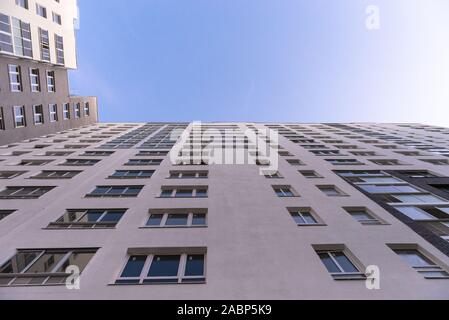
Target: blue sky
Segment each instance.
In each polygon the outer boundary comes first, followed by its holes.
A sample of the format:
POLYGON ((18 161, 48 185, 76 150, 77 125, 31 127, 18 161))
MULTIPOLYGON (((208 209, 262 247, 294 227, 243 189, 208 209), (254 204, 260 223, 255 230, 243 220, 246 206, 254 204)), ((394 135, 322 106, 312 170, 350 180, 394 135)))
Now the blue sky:
POLYGON ((77 33, 78 59, 79 69, 70 73, 72 91, 78 94, 99 96, 101 121, 274 121, 323 122, 373 121, 392 122, 418 122, 449 126, 449 0, 194 0, 78 0, 80 11, 80 29, 77 33), (369 5, 376 5, 380 10, 380 30, 368 30, 365 23, 367 16, 365 9, 369 5))

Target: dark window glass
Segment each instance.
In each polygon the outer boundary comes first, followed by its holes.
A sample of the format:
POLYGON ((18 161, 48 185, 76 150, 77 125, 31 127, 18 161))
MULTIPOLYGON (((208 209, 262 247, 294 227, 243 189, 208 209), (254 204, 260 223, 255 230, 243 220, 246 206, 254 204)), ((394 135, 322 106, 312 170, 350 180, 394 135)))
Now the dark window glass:
POLYGON ((188 255, 187 258, 185 272, 185 276, 200 276, 204 275, 204 256, 202 255, 188 255))
POLYGON ((180 260, 180 255, 167 255, 159 256, 155 255, 153 259, 148 275, 150 277, 176 277, 178 273, 179 266, 180 260))
POLYGON ((129 277, 139 277, 141 273, 147 257, 145 256, 131 256, 128 261, 121 275, 122 278, 129 277))

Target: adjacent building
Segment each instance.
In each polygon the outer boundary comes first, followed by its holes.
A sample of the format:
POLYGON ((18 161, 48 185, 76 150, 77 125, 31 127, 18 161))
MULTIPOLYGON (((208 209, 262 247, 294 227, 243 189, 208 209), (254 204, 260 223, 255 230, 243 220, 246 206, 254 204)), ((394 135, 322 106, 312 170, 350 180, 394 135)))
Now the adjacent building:
POLYGON ((71 95, 68 80, 68 70, 77 68, 75 33, 75 27, 78 17, 77 0, 1 0, 0 5, 0 143, 4 144, 11 143, 97 122, 97 102, 95 97, 80 97, 71 95))
POLYGON ((389 124, 367 123, 337 124, 264 123, 96 123, 1 147, 0 153, 0 299, 362 299, 449 299, 449 129, 417 124, 389 124))

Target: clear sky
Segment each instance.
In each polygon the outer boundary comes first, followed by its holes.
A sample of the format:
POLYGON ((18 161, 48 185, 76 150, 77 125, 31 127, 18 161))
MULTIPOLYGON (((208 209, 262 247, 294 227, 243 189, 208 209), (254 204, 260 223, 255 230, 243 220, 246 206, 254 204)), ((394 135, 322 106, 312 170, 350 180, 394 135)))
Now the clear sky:
POLYGON ((71 89, 75 94, 96 95, 99 99, 101 121, 247 121, 354 122, 358 121, 401 122, 417 122, 449 126, 449 0, 78 0, 81 20, 77 36, 79 70, 71 72, 71 89), (379 7, 380 30, 369 30, 366 26, 368 4, 379 7))

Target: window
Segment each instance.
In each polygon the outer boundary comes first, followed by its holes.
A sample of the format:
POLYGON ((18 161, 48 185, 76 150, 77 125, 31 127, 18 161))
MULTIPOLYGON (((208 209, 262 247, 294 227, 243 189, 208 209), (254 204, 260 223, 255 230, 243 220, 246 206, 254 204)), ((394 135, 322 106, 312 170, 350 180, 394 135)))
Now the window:
POLYGON ((2 191, 0 193, 0 199, 36 199, 42 196, 53 189, 54 189, 54 187, 50 187, 44 186, 46 187, 8 187, 2 191))
POLYGON ((317 254, 324 265, 328 271, 335 280, 363 280, 367 277, 359 269, 353 261, 351 261, 345 253, 346 249, 338 249, 342 246, 337 246, 336 250, 316 250, 317 254))
POLYGON ((37 3, 36 4, 36 11, 37 15, 38 15, 44 18, 47 18, 47 12, 46 8, 41 5, 37 3))
POLYGON ((344 210, 348 212, 354 219, 363 225, 379 225, 386 224, 365 208, 344 208, 344 210))
MULTIPOLYGON (((56 56, 56 60, 57 64, 59 64, 64 65, 65 61, 64 54, 64 50, 63 37, 59 36, 55 34, 55 42, 56 56)), ((60 19, 60 16, 59 17, 60 19)))
POLYGON ((80 118, 81 116, 81 108, 80 103, 76 103, 74 106, 75 114, 75 118, 80 118))
POLYGON ((206 248, 193 248, 188 250, 164 249, 157 249, 149 250, 151 253, 147 255, 134 255, 130 254, 129 258, 119 277, 116 281, 116 284, 135 284, 135 285, 176 283, 180 284, 185 283, 203 283, 206 281, 205 274, 206 248))
POLYGON ((97 186, 95 190, 86 196, 89 197, 137 197, 140 192, 143 188, 143 186, 97 186))
POLYGON ((334 165, 363 165, 363 163, 355 159, 326 159, 326 161, 334 165))
POLYGON ((9 72, 10 88, 11 92, 19 92, 23 91, 22 81, 21 72, 21 67, 17 65, 8 65, 9 72))
POLYGON ((140 166, 155 165, 159 165, 163 162, 162 161, 161 159, 131 159, 124 165, 129 166, 140 166))
POLYGON ((299 227, 300 226, 320 225, 324 225, 323 224, 318 218, 314 212, 309 208, 290 208, 288 210, 293 219, 299 227))
POLYGON ((146 227, 157 228, 166 228, 189 227, 207 227, 207 209, 155 209, 150 211, 150 216, 146 224, 146 227))
POLYGON ((307 170, 303 171, 299 171, 299 173, 300 173, 305 177, 309 179, 320 178, 322 178, 318 173, 312 170, 307 170))
POLYGON ((393 185, 384 184, 380 185, 369 184, 365 185, 359 185, 360 188, 369 193, 374 194, 380 194, 384 193, 388 194, 393 193, 421 193, 421 191, 407 184, 403 184, 401 185, 397 184, 393 185))
POLYGON ((297 159, 288 159, 287 162, 291 165, 295 166, 299 166, 304 165, 304 164, 301 160, 297 159))
POLYGON ((14 44, 14 53, 17 55, 32 58, 33 54, 32 55, 32 50, 31 33, 30 24, 24 22, 18 19, 13 17, 12 19, 12 29, 14 44))
POLYGON ((54 12, 52 12, 52 14, 53 22, 58 23, 56 24, 62 25, 62 20, 61 15, 54 12))
POLYGON ((55 104, 50 104, 49 107, 49 112, 50 122, 54 122, 58 121, 57 105, 55 104))
POLYGON ((182 186, 178 187, 162 187, 162 190, 160 196, 162 198, 207 198, 208 196, 208 188, 207 186, 195 187, 182 186))
POLYGON ((10 53, 12 54, 14 50, 13 48, 12 33, 10 19, 10 17, 1 13, 0 14, 0 52, 5 52, 10 53))
POLYGON ((59 164, 62 166, 93 166, 99 162, 100 162, 100 160, 94 159, 67 159, 65 163, 59 164))
POLYGON ((399 160, 391 159, 377 159, 375 160, 368 160, 371 162, 378 165, 389 166, 399 165, 403 165, 405 164, 398 161, 399 160))
POLYGON ((449 185, 445 184, 447 185, 439 184, 441 185, 434 184, 432 185, 431 186, 437 189, 446 193, 449 193, 449 185))
POLYGON ((39 125, 44 123, 43 106, 41 105, 34 105, 33 107, 34 123, 35 125, 39 125))
POLYGON ((31 91, 34 92, 39 92, 41 91, 40 80, 40 72, 38 68, 30 68, 30 75, 29 73, 30 79, 31 91))
POLYGON ((409 178, 414 178, 412 179, 419 178, 434 178, 438 177, 438 176, 434 174, 427 171, 400 171, 396 172, 398 173, 405 176, 409 178))
POLYGON ((63 106, 63 120, 69 120, 71 118, 70 111, 70 105, 69 103, 65 103, 63 106))
POLYGON ((419 250, 410 248, 411 249, 400 249, 395 246, 391 247, 394 252, 400 256, 404 262, 406 262, 409 266, 413 268, 427 279, 449 279, 449 273, 448 273, 430 259, 420 252, 419 250))
POLYGON ((128 209, 70 209, 61 217, 57 221, 50 224, 47 228, 56 229, 98 229, 115 228, 127 210, 128 209))
POLYGON ((418 221, 425 221, 442 220, 449 219, 449 207, 437 206, 424 207, 412 206, 398 206, 394 208, 411 219, 418 221))
POLYGON ((328 196, 347 196, 346 194, 334 186, 317 186, 322 192, 328 196))
POLYGON ((36 179, 70 179, 82 172, 80 171, 65 171, 50 170, 46 171, 43 171, 37 175, 36 175, 31 178, 36 179))
POLYGON ((17 210, 0 210, 0 221, 4 219, 16 211, 17 210))
POLYGON ((86 151, 81 155, 84 156, 109 156, 113 154, 115 152, 111 151, 86 151))
POLYGON ((168 155, 169 151, 140 151, 136 156, 140 157, 143 156, 164 156, 168 155))
POLYGON ((41 60, 45 61, 50 62, 51 58, 50 57, 50 46, 49 35, 48 31, 43 29, 39 28, 39 36, 40 44, 41 56, 41 60))
POLYGON ((298 196, 291 186, 273 186, 273 189, 278 197, 296 197, 298 196))
POLYGON ((85 102, 84 105, 84 114, 86 117, 90 116, 90 106, 88 102, 85 102))
POLYGON ((421 161, 429 163, 435 165, 447 165, 449 164, 449 160, 445 159, 421 159, 421 161))
POLYGON ((12 179, 21 175, 27 172, 21 171, 0 171, 0 179, 12 179))
POLYGON ((170 174, 169 178, 172 179, 204 179, 208 178, 208 171, 171 171, 170 174))
POLYGON ((53 156, 60 157, 67 156, 73 154, 73 152, 56 151, 49 151, 44 154, 46 156, 53 156))
POLYGON ((403 195, 399 194, 397 195, 393 195, 391 196, 392 198, 390 202, 414 203, 438 203, 445 202, 444 200, 433 195, 429 194, 405 194, 403 195))
POLYGON ((109 177, 109 178, 114 179, 134 179, 151 178, 155 171, 153 170, 116 170, 114 174, 109 177))
POLYGON ((283 178, 281 174, 278 172, 274 172, 276 173, 267 174, 263 175, 267 178, 270 179, 279 179, 283 178))
POLYGON ((22 160, 16 165, 23 166, 42 166, 50 163, 54 160, 22 160))
POLYGON ((15 0, 16 5, 17 5, 25 9, 29 9, 28 0, 15 0))
POLYGON ((55 285, 65 285, 67 277, 71 276, 66 272, 66 268, 71 265, 75 265, 82 272, 98 249, 31 249, 29 250, 19 250, 15 256, 0 267, 0 286, 32 286, 55 285))
POLYGON ((55 85, 55 72, 53 71, 46 71, 47 77, 47 88, 48 92, 56 92, 55 85))
POLYGON ((0 107, 0 130, 5 130, 5 124, 4 120, 3 107, 0 107))

